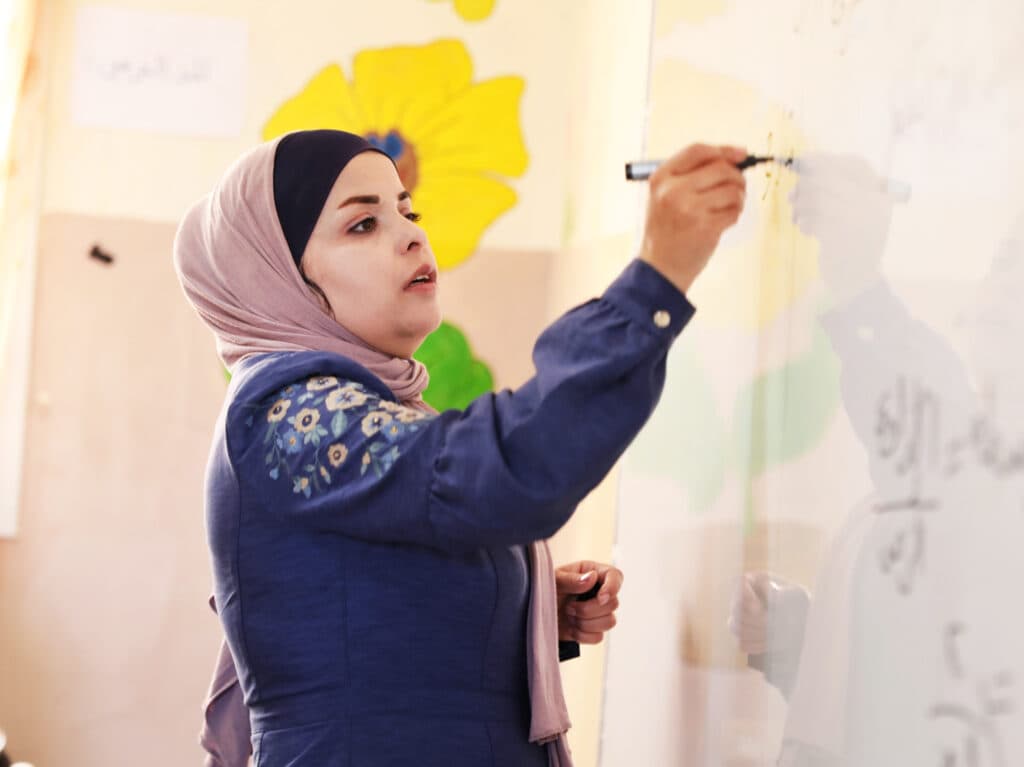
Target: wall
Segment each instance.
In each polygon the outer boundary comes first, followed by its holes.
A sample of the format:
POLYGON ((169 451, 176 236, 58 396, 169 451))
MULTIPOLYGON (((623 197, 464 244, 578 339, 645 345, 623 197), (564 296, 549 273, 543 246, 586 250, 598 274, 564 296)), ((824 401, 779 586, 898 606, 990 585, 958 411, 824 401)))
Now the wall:
MULTIPOLYGON (((235 157, 258 140, 268 117, 327 63, 337 62, 349 76, 353 54, 360 50, 458 37, 472 56, 474 81, 515 74, 527 82, 519 114, 529 158, 524 174, 507 180, 519 198, 516 206, 487 229, 474 256, 441 277, 446 317, 468 330, 475 353, 490 366, 498 388, 518 385, 531 374, 530 345, 549 318, 601 290, 631 256, 640 191, 630 188, 610 197, 599 191, 621 174, 621 161, 638 153, 649 20, 624 1, 589 4, 499 1, 491 18, 472 25, 458 18, 451 3, 399 0, 374 3, 364 24, 332 2, 305 2, 303 19, 284 1, 218 3, 217 14, 249 22, 249 59, 244 126, 239 136, 210 139, 75 125, 70 109, 75 14, 88 3, 56 0, 46 6, 37 46, 38 85, 22 109, 20 134, 39 137, 18 151, 39 170, 20 187, 28 197, 16 246, 25 252, 35 283, 26 386, 11 402, 26 424, 18 535, 0 542, 0 595, 5 625, 18 628, 0 638, 0 724, 8 731, 11 752, 39 764, 186 764, 202 758, 194 736, 220 630, 205 604, 210 582, 202 519, 202 470, 225 383, 209 335, 181 298, 168 258, 175 225, 184 207, 206 191, 235 157), (115 258, 109 266, 87 256, 96 244, 115 258), (611 119, 625 108, 637 121, 611 119)), ((587 648, 582 661, 565 666, 566 687, 576 726, 571 736, 580 767, 596 764, 604 652, 587 648)), ((560 559, 610 559, 614 492, 613 479, 591 497, 554 545, 560 559)), ((203 14, 210 5, 190 0, 126 0, 106 4, 132 10, 203 14)))

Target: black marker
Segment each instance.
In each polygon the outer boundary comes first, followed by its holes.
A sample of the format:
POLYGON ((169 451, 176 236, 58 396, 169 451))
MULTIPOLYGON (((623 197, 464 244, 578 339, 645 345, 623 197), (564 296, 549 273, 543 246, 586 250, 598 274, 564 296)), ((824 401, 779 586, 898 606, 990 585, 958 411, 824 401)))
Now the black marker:
MULTIPOLYGON (((559 640, 558 644, 559 648, 559 661, 561 662, 575 658, 580 656, 580 646, 578 642, 573 641, 559 640)), ((576 596, 576 601, 582 602, 591 600, 596 598, 603 585, 603 583, 599 575, 594 585, 586 592, 576 596)))
MULTIPOLYGON (((792 156, 783 158, 772 156, 749 155, 735 165, 740 171, 765 163, 774 162, 799 172, 800 168, 798 160, 792 156)), ((649 160, 625 163, 625 171, 626 179, 639 181, 648 179, 663 161, 659 160, 649 160)), ((908 202, 911 195, 910 185, 893 179, 884 179, 882 183, 886 191, 895 202, 908 202)))
MULTIPOLYGON (((662 162, 661 160, 650 160, 625 163, 626 180, 647 180, 662 162)), ((769 162, 777 162, 786 166, 791 166, 794 161, 792 157, 786 158, 779 158, 772 156, 749 155, 736 165, 737 169, 742 170, 761 164, 769 162)))
POLYGON ((593 587, 586 592, 576 597, 576 601, 588 601, 596 598, 603 584, 599 577, 593 587))

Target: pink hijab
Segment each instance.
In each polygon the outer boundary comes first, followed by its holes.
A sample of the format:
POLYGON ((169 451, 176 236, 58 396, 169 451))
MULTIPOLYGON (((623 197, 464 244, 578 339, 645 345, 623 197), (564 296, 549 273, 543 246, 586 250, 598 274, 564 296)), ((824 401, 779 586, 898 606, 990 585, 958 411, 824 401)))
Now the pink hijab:
MULTIPOLYGON (((233 165, 212 192, 187 211, 174 242, 174 264, 185 295, 215 336, 219 355, 229 369, 248 356, 270 352, 312 350, 333 352, 358 362, 379 377, 404 404, 429 410, 420 397, 430 378, 419 361, 393 357, 372 348, 325 313, 298 272, 275 208, 273 180, 275 155, 280 138, 256 147, 233 165)), ((573 767, 566 737, 570 724, 562 688, 558 657, 557 607, 554 571, 546 542, 540 541, 530 545, 531 581, 526 638, 531 711, 530 742, 546 745, 550 767, 573 767)), ((207 767, 244 767, 251 752, 249 722, 231 654, 223 641, 204 707, 204 722, 199 740, 207 752, 207 767)))

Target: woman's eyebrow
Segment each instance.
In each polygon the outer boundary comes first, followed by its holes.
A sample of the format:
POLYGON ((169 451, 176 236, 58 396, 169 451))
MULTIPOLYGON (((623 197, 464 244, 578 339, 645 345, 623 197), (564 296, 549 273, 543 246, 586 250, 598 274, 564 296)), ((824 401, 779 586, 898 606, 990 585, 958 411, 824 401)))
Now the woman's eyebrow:
MULTIPOLYGON (((339 209, 351 204, 364 204, 379 205, 381 201, 379 195, 355 195, 344 200, 338 207, 339 209)), ((397 197, 397 201, 401 202, 403 200, 410 199, 411 195, 407 190, 403 190, 397 197)))

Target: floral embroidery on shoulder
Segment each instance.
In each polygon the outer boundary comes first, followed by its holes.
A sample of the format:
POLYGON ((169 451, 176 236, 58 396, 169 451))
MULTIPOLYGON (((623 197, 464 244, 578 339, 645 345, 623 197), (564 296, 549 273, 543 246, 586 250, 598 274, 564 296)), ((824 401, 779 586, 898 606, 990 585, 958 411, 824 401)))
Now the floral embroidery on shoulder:
POLYGON ((309 391, 316 392, 334 388, 334 387, 338 386, 338 380, 332 376, 323 376, 310 379, 305 386, 309 391))
POLYGON ((330 410, 345 410, 361 406, 367 401, 368 396, 364 390, 352 384, 336 388, 329 393, 325 401, 326 407, 330 410))
POLYGON ((334 376, 315 376, 301 384, 292 384, 274 395, 265 412, 266 433, 264 437, 265 465, 270 479, 290 481, 293 493, 309 498, 326 490, 350 461, 350 453, 359 453, 359 477, 371 470, 378 479, 388 472, 399 457, 402 438, 419 430, 429 417, 427 413, 384 399, 357 383, 340 381, 334 376))
POLYGON ((396 414, 396 419, 402 423, 408 424, 411 423, 428 418, 428 414, 427 413, 410 408, 403 408, 402 411, 396 414))
POLYGON ((291 405, 291 400, 282 398, 277 400, 271 408, 267 415, 268 422, 274 423, 283 420, 291 405))
POLYGON ((361 421, 361 428, 364 435, 371 437, 375 435, 388 425, 393 420, 390 413, 382 410, 376 410, 367 414, 361 421))

